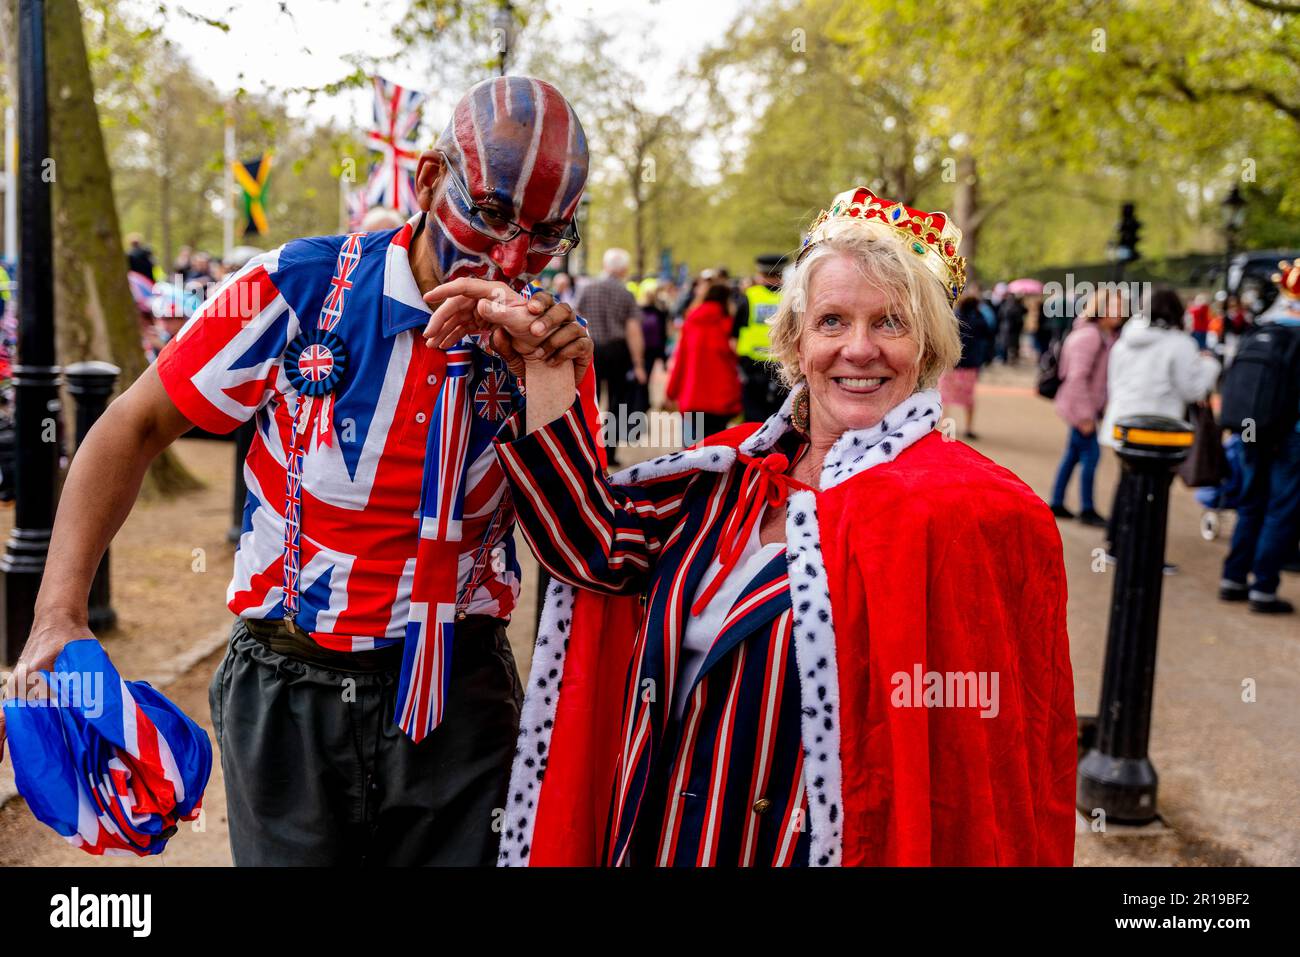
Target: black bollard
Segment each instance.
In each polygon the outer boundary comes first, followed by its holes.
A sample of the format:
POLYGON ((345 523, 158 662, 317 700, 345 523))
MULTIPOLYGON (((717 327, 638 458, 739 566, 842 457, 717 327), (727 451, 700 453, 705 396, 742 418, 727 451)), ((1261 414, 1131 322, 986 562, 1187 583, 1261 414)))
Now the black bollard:
MULTIPOLYGON (((75 400, 75 427, 76 447, 79 449, 86 436, 103 412, 115 388, 120 369, 110 363, 98 361, 85 361, 67 366, 64 371, 68 392, 75 400)), ((93 580, 89 596, 89 628, 94 633, 111 630, 116 626, 117 616, 111 605, 111 593, 109 575, 109 553, 106 549, 93 580)))
POLYGON ((1075 806, 1088 817, 1100 808, 1111 822, 1143 825, 1156 819, 1157 775, 1148 754, 1170 484, 1175 466, 1187 456, 1193 438, 1192 427, 1185 422, 1161 416, 1142 415, 1122 418, 1114 427, 1122 464, 1121 489, 1117 496, 1116 541, 1111 544, 1117 559, 1095 742, 1079 763, 1075 806))
POLYGON ((247 488, 244 476, 244 464, 250 450, 257 426, 255 418, 242 424, 234 433, 235 445, 231 526, 227 534, 228 541, 233 544, 238 544, 242 533, 243 516, 247 495, 247 488))
POLYGON ((19 161, 18 168, 20 240, 18 271, 18 325, 17 364, 13 365, 15 438, 14 489, 15 504, 14 523, 0 562, 3 582, 0 593, 0 664, 14 664, 25 645, 33 622, 35 602, 45 567, 53 522, 58 465, 59 369, 56 363, 50 178, 46 178, 49 149, 45 41, 45 8, 42 0, 21 0, 17 5, 17 26, 19 161))

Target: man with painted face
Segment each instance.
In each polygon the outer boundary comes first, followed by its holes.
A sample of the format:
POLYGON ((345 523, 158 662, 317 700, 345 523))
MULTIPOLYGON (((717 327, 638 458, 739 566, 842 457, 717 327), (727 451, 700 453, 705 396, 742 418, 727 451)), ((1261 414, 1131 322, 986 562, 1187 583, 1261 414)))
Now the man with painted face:
POLYGON ((478 84, 463 98, 435 148, 420 155, 416 179, 421 211, 399 229, 296 240, 254 259, 217 289, 147 371, 109 408, 77 452, 63 491, 34 625, 17 671, 47 669, 67 642, 88 637, 87 594, 100 557, 130 510, 150 460, 193 425, 224 433, 253 418, 257 431, 243 469, 249 493, 227 602, 236 619, 227 653, 210 686, 210 700, 225 780, 231 847, 235 864, 489 864, 496 855, 496 831, 517 734, 521 688, 504 627, 520 592, 513 540, 514 513, 491 441, 501 430, 515 430, 523 408, 524 360, 574 360, 578 391, 594 417, 590 340, 570 309, 527 287, 529 279, 579 241, 572 220, 589 168, 584 130, 558 89, 538 80, 513 76, 478 84), (479 306, 514 310, 492 345, 475 317, 479 306), (426 296, 443 304, 435 338, 426 296))

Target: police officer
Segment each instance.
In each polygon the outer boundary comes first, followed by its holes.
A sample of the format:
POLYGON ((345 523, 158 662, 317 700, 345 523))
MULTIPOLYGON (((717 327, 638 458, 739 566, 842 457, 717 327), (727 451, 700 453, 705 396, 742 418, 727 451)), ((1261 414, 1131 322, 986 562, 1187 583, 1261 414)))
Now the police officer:
POLYGON ((737 301, 734 329, 742 377, 742 401, 745 420, 762 422, 779 410, 786 391, 778 379, 775 368, 768 363, 770 342, 769 322, 776 312, 781 300, 781 275, 783 256, 770 254, 756 257, 757 268, 753 283, 737 301))

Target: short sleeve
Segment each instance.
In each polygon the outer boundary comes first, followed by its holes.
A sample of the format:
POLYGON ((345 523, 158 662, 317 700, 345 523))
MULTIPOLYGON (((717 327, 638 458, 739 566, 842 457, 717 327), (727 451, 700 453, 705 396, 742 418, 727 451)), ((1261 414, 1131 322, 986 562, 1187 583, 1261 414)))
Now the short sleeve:
POLYGON ((257 257, 216 289, 159 355, 155 368, 171 400, 189 421, 210 432, 227 433, 252 417, 274 392, 282 355, 292 337, 297 334, 297 321, 274 282, 279 256, 279 250, 257 257))

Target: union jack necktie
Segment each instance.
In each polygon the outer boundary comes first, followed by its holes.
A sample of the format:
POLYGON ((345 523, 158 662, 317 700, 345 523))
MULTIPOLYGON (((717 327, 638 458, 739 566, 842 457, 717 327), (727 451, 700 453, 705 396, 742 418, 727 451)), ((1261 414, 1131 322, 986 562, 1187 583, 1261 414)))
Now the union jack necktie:
POLYGON ((428 435, 421 496, 419 535, 394 721, 417 744, 442 722, 448 688, 456 611, 459 557, 461 550, 465 484, 471 421, 470 375, 473 369, 473 348, 465 343, 448 350, 444 384, 438 395, 428 435))

